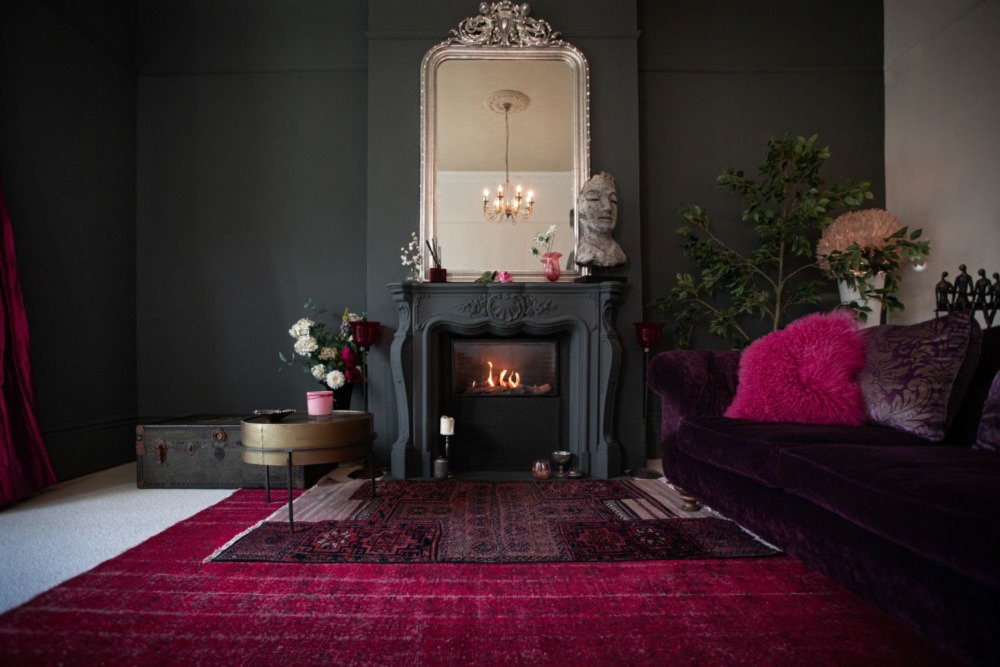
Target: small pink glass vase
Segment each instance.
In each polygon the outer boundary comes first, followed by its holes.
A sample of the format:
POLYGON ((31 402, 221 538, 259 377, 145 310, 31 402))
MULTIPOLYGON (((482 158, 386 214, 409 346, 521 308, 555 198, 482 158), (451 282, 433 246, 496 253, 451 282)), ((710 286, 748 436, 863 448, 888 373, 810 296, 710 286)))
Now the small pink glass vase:
POLYGON ((562 254, 558 252, 548 252, 543 255, 541 260, 545 277, 552 282, 558 281, 561 274, 559 263, 562 254))

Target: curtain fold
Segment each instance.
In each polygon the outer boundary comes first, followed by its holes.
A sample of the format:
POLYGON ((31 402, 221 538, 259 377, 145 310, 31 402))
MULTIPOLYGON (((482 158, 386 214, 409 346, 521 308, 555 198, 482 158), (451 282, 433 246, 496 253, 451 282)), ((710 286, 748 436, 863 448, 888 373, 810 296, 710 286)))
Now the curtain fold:
POLYGON ((27 320, 19 283, 11 223, 2 178, 0 174, 0 326, 0 361, 2 368, 0 379, 0 508, 25 497, 57 482, 48 456, 39 422, 30 363, 30 343, 27 320))

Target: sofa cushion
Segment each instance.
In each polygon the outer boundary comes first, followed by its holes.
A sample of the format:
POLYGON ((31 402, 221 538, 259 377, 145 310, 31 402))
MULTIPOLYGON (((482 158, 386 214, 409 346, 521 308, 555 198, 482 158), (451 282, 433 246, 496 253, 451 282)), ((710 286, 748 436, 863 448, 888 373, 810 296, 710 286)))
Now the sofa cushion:
POLYGON ((815 444, 779 451, 778 482, 786 492, 810 501, 874 533, 965 575, 992 586, 1000 585, 1000 483, 1000 458, 991 453, 970 449, 929 445, 902 447, 883 447, 815 444))
POLYGON ((909 446, 927 443, 922 439, 907 433, 876 426, 817 425, 783 422, 762 422, 715 416, 682 418, 677 432, 677 449, 686 455, 699 461, 746 477, 772 488, 779 488, 778 473, 778 455, 783 449, 817 443, 873 444, 891 446, 909 446))
POLYGON ((739 370, 739 381, 735 397, 725 414, 730 417, 762 421, 860 425, 865 421, 866 410, 858 378, 865 362, 865 341, 858 329, 854 314, 850 311, 842 310, 827 314, 816 313, 797 319, 783 330, 772 332, 753 342, 742 354, 739 370))
POLYGON ((984 404, 979 425, 977 440, 973 448, 996 452, 1000 452, 1000 371, 994 377, 989 394, 984 404))
POLYGON ((976 443, 980 420, 985 402, 990 392, 993 379, 1000 370, 1000 327, 994 327, 983 330, 981 353, 976 368, 961 405, 952 422, 945 439, 948 445, 971 446, 976 443))
POLYGON ((941 441, 964 396, 979 358, 983 333, 970 312, 952 314, 913 325, 885 325, 864 330, 868 342, 866 366, 859 377, 870 420, 875 423, 915 434, 935 442, 941 441))

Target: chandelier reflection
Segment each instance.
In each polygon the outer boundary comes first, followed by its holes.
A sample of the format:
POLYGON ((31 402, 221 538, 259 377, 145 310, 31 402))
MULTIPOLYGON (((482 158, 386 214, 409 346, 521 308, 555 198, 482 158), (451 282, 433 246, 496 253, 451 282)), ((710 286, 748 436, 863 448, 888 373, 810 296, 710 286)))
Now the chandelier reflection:
POLYGON ((484 217, 487 221, 504 222, 509 221, 513 223, 529 220, 534 202, 534 193, 529 190, 526 195, 522 194, 522 188, 519 183, 511 192, 509 173, 509 150, 510 138, 509 115, 520 111, 527 107, 529 102, 528 96, 518 91, 510 90, 495 91, 487 100, 486 105, 493 111, 504 114, 505 128, 505 180, 503 185, 499 185, 492 199, 488 188, 483 191, 483 209, 484 217))

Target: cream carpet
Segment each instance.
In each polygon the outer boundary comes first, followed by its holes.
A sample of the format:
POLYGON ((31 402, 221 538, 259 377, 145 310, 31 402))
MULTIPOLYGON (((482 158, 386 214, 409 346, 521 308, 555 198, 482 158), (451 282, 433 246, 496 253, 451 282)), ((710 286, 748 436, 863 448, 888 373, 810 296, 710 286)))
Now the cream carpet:
POLYGON ((137 489, 135 464, 127 464, 55 485, 26 500, 0 511, 0 613, 17 606, 44 591, 132 548, 152 536, 231 495, 233 490, 137 489))

